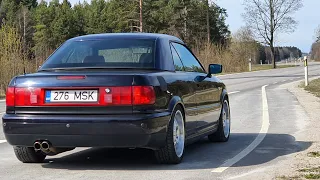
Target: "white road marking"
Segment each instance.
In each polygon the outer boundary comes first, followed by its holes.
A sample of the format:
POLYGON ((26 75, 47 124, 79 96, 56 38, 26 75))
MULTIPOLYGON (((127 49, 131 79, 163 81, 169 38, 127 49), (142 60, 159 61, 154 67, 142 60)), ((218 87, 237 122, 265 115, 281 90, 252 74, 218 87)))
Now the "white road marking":
POLYGON ((0 140, 0 145, 2 143, 6 143, 8 141, 4 140, 0 140))
POLYGON ((239 91, 236 91, 228 93, 230 95, 231 94, 235 94, 241 92, 239 91))
POLYGON ((226 162, 219 167, 212 170, 211 172, 220 173, 221 173, 239 161, 249 154, 252 151, 262 142, 266 135, 268 131, 270 125, 269 118, 268 104, 267 100, 266 87, 269 85, 264 85, 266 86, 262 86, 262 113, 263 111, 262 118, 262 126, 258 135, 253 142, 238 154, 232 158, 227 160, 226 162))
POLYGON ((288 80, 284 80, 281 82, 286 82, 288 80))
POLYGON ((277 84, 279 82, 275 82, 272 84, 277 84))
POLYGON ((0 102, 5 102, 5 100, 0 100, 0 102))

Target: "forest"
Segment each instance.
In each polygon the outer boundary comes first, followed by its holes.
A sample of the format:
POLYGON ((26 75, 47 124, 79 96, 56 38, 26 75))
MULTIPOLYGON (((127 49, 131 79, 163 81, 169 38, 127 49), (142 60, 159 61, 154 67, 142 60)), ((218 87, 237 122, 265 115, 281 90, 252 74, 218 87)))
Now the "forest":
MULTIPOLYGON (((11 78, 19 74, 34 72, 50 54, 66 40, 73 37, 87 34, 124 32, 139 32, 162 33, 174 35, 182 39, 194 52, 202 63, 206 66, 211 63, 220 63, 224 65, 224 72, 239 72, 246 71, 248 66, 248 59, 252 58, 256 63, 260 63, 260 60, 267 64, 269 57, 268 48, 257 42, 246 28, 242 28, 237 32, 231 33, 226 23, 227 13, 226 9, 206 0, 143 0, 141 7, 138 0, 93 0, 89 3, 85 2, 73 5, 67 0, 53 0, 49 2, 33 0, 0 0, 0 88, 4 91, 11 78)), ((279 47, 276 51, 277 60, 285 59, 291 57, 299 57, 301 51, 294 47, 279 47)))

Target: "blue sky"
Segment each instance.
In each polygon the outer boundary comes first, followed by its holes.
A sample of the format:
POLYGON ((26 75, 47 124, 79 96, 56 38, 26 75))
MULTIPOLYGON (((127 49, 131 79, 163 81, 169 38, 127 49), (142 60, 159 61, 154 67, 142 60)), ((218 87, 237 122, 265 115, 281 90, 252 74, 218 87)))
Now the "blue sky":
MULTIPOLYGON (((304 52, 310 52, 311 46, 314 41, 315 37, 315 31, 320 24, 320 15, 319 10, 320 4, 320 0, 303 0, 303 6, 298 12, 294 14, 295 19, 299 22, 294 33, 288 34, 282 34, 278 36, 278 40, 276 45, 287 46, 295 46, 299 48, 304 52)), ((244 14, 243 0, 215 0, 218 5, 222 7, 226 8, 228 13, 227 24, 229 24, 230 30, 233 32, 237 31, 240 27, 246 25, 241 15, 243 12, 244 14)))
MULTIPOLYGON (((320 15, 319 10, 320 4, 320 0, 303 0, 303 6, 294 16, 299 23, 297 27, 295 32, 290 34, 283 34, 279 35, 276 45, 281 46, 295 46, 299 48, 304 52, 310 52, 311 45, 314 41, 315 37, 315 32, 316 28, 320 25, 320 15)), ((237 31, 240 27, 246 25, 241 15, 244 11, 244 8, 242 4, 244 0, 214 0, 218 5, 226 9, 228 13, 229 17, 227 19, 227 24, 229 24, 230 29, 232 33, 237 31)), ((85 0, 68 0, 73 4, 78 2, 82 2, 85 0)), ((90 2, 90 0, 85 1, 90 2)))

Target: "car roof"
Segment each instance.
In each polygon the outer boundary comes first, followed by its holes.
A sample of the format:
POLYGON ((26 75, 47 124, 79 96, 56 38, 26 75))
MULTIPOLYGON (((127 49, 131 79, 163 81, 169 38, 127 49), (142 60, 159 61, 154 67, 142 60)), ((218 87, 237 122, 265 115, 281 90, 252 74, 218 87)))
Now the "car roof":
POLYGON ((178 42, 183 43, 183 41, 177 37, 165 34, 151 33, 103 33, 101 34, 93 34, 80 36, 70 39, 72 41, 90 40, 105 39, 119 39, 117 38, 126 39, 144 39, 163 40, 174 41, 178 42))

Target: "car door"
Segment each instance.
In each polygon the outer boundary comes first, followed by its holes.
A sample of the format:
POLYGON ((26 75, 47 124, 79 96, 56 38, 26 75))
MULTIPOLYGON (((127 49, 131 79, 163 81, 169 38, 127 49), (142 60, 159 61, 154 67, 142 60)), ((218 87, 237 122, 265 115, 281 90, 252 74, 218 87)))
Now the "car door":
POLYGON ((200 133, 207 131, 213 128, 217 123, 219 118, 220 112, 219 113, 220 105, 220 90, 218 85, 213 78, 207 77, 207 73, 205 71, 203 67, 197 59, 189 49, 185 46, 177 43, 173 43, 173 45, 177 51, 179 55, 184 66, 186 72, 192 74, 192 75, 197 86, 196 92, 194 96, 196 99, 197 105, 196 110, 197 116, 195 117, 197 120, 197 128, 200 133))
POLYGON ((194 73, 190 72, 186 72, 182 62, 176 50, 173 46, 174 45, 170 44, 172 54, 175 68, 175 73, 174 77, 169 78, 174 80, 174 82, 170 83, 169 86, 170 92, 173 92, 174 94, 178 94, 181 98, 184 104, 185 108, 186 121, 185 126, 186 130, 187 138, 191 137, 196 134, 197 130, 197 110, 196 91, 198 87, 197 86, 196 82, 194 81, 195 75, 194 73))

